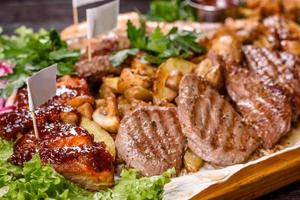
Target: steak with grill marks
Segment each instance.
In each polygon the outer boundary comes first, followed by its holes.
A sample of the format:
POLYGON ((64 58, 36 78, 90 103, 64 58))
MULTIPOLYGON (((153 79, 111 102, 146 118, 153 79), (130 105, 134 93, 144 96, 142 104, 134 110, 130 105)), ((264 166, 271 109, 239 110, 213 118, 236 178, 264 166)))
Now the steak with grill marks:
POLYGON ((179 90, 178 113, 182 128, 183 133, 185 134, 188 140, 188 146, 192 151, 205 160, 214 164, 224 166, 244 162, 254 150, 258 147, 259 143, 252 127, 243 122, 242 118, 225 99, 204 80, 194 75, 185 75, 181 81, 179 90))
POLYGON ((229 95, 234 102, 235 102, 238 109, 242 115, 254 128, 263 141, 264 147, 270 148, 277 143, 279 139, 287 133, 290 129, 292 115, 292 111, 290 103, 290 99, 282 88, 275 84, 263 84, 259 78, 257 78, 256 74, 252 73, 247 69, 232 65, 226 68, 226 87, 229 95))
POLYGON ((182 133, 179 121, 177 115, 176 108, 153 106, 139 107, 134 111, 123 118, 115 141, 119 155, 129 166, 140 170, 143 175, 149 176, 158 175, 170 168, 175 167, 176 170, 180 170, 182 165, 182 161, 185 145, 185 139, 182 133))
POLYGON ((293 118, 295 122, 300 114, 300 65, 299 61, 296 56, 286 52, 272 51, 265 48, 256 47, 248 45, 243 47, 243 51, 247 60, 248 65, 251 72, 257 74, 260 80, 267 84, 274 82, 285 88, 287 92, 291 95, 292 99, 293 118))

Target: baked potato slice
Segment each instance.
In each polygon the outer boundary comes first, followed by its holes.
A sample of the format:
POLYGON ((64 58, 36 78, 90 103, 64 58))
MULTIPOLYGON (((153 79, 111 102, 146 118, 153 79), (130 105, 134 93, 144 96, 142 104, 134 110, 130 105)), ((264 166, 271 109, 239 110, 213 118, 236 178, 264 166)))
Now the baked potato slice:
POLYGON ((216 88, 220 88, 222 85, 222 81, 223 79, 222 74, 221 67, 219 63, 215 63, 215 65, 212 60, 208 58, 207 58, 200 63, 199 63, 195 70, 195 73, 199 76, 207 80, 212 86, 216 88))
POLYGON ((184 157, 184 165, 186 169, 190 172, 195 172, 199 171, 199 169, 203 166, 203 162, 204 163, 202 159, 196 155, 190 150, 189 149, 185 152, 184 157))
POLYGON ((165 62, 160 65, 156 73, 154 82, 153 95, 154 100, 153 98, 155 104, 161 104, 161 103, 166 101, 170 102, 171 101, 177 96, 177 92, 166 86, 167 79, 169 78, 171 74, 176 72, 177 71, 181 73, 183 75, 190 73, 191 73, 196 66, 194 63, 178 58, 170 58, 165 62))
POLYGON ((114 159, 116 156, 116 150, 115 143, 113 139, 108 132, 101 128, 102 127, 95 122, 85 117, 82 117, 81 121, 80 126, 85 129, 91 134, 94 136, 94 141, 97 142, 104 142, 107 148, 107 150, 113 157, 114 159))
POLYGON ((124 92, 124 96, 129 100, 135 99, 140 100, 147 102, 151 101, 152 99, 152 93, 151 91, 140 86, 134 86, 129 88, 124 92))

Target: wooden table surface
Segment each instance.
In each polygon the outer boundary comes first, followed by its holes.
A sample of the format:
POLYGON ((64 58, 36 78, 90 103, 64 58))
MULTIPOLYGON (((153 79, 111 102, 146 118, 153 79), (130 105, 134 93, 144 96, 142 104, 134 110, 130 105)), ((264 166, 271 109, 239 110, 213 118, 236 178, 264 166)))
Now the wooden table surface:
MULTIPOLYGON (((48 29, 52 27, 56 28, 60 30, 72 23, 71 0, 0 0, 0 25, 4 30, 4 32, 8 34, 12 33, 15 28, 21 25, 25 25, 32 28, 37 29, 43 27, 48 29)), ((300 200, 300 181, 290 185, 283 188, 272 193, 259 198, 259 200, 300 200)), ((120 0, 121 4, 121 12, 125 12, 134 10, 138 9, 142 12, 147 12, 149 5, 149 0, 120 0)), ((85 15, 84 8, 79 10, 81 20, 84 20, 85 15)))

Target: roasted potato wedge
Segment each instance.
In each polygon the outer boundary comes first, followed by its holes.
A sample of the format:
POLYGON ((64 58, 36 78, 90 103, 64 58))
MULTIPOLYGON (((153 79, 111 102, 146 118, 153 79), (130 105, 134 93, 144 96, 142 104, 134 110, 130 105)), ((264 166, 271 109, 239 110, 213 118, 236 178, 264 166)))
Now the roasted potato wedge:
POLYGON ((92 118, 93 110, 94 112, 92 105, 89 103, 84 103, 84 104, 78 107, 77 110, 82 116, 82 117, 86 117, 86 118, 90 119, 92 118))
POLYGON ((129 101, 126 97, 122 95, 123 96, 119 96, 117 100, 118 102, 118 111, 121 118, 124 117, 124 116, 132 111, 132 107, 129 101))
POLYGON ((92 97, 87 95, 80 95, 82 96, 77 96, 68 100, 66 104, 74 108, 77 108, 82 105, 86 103, 88 103, 92 105, 94 105, 95 101, 96 100, 92 97))
POLYGON ((101 127, 110 132, 114 133, 118 131, 120 120, 118 114, 118 110, 117 99, 114 93, 108 93, 104 95, 105 97, 105 102, 104 100, 100 106, 95 110, 92 116, 93 120, 98 123, 101 127))
POLYGON ((185 60, 178 58, 171 58, 166 61, 166 62, 161 64, 158 69, 155 76, 153 92, 153 99, 155 104, 160 104, 165 101, 171 101, 177 96, 177 92, 167 87, 166 86, 166 82, 168 78, 172 73, 172 72, 177 71, 181 72, 183 76, 184 75, 190 73, 191 73, 196 66, 195 64, 185 60))
POLYGON ((79 123, 79 119, 80 120, 78 115, 74 112, 62 112, 61 111, 60 116, 63 122, 76 125, 77 124, 79 123))
POLYGON ((112 89, 115 93, 119 92, 118 89, 118 84, 120 80, 120 78, 118 77, 105 77, 101 80, 103 80, 103 84, 108 87, 112 89))
POLYGON ((131 64, 131 69, 132 69, 138 74, 147 76, 152 77, 154 77, 155 73, 155 68, 154 68, 150 65, 142 62, 140 58, 137 58, 133 59, 133 60, 131 64))
POLYGON ((151 101, 152 99, 152 93, 151 91, 144 88, 140 86, 134 86, 130 88, 129 88, 124 92, 124 96, 129 100, 135 99, 140 100, 147 102, 151 101))
POLYGON ((295 55, 300 56, 300 41, 293 40, 289 41, 291 40, 285 40, 281 42, 281 44, 283 48, 283 50, 291 53, 295 55))
POLYGON ((83 117, 81 120, 80 126, 85 129, 91 134, 94 136, 94 141, 97 142, 104 142, 106 145, 108 151, 115 159, 116 155, 116 149, 114 141, 110 134, 103 129, 95 122, 87 118, 83 117))
POLYGON ((203 162, 204 163, 202 159, 196 155, 190 150, 189 149, 185 152, 184 159, 184 165, 186 169, 190 172, 195 172, 199 171, 199 169, 203 166, 203 162))
POLYGON ((173 73, 172 71, 166 81, 166 85, 165 83, 166 87, 167 87, 175 91, 178 91, 179 86, 181 79, 183 76, 181 72, 179 71, 173 71, 173 73))
POLYGON ((208 58, 204 60, 196 67, 195 72, 197 75, 202 77, 208 81, 212 86, 216 88, 220 88, 221 87, 223 78, 222 77, 221 67, 219 63, 217 63, 213 64, 213 61, 210 59, 208 58))
POLYGON ((123 92, 129 88, 133 86, 140 86, 147 89, 151 87, 152 85, 152 81, 150 77, 141 75, 134 73, 134 71, 128 68, 124 68, 126 69, 123 69, 121 74, 120 76, 120 80, 118 83, 118 90, 121 92, 123 92))
POLYGON ((235 34, 233 32, 226 29, 220 29, 212 41, 212 45, 210 51, 214 52, 218 55, 222 57, 222 59, 226 62, 233 63, 231 62, 239 63, 241 60, 241 44, 239 40, 235 34))

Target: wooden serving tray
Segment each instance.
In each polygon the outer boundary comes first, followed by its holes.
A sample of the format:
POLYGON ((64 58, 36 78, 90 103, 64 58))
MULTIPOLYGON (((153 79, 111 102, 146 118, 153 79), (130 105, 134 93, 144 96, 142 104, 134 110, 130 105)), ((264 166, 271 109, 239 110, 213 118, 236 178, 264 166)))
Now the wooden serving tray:
POLYGON ((241 170, 226 181, 222 183, 211 186, 194 197, 193 199, 201 199, 234 200, 249 200, 263 195, 271 192, 296 181, 300 180, 300 148, 290 151, 268 159, 254 165, 241 170))
MULTIPOLYGON (((214 199, 219 200, 249 200, 271 192, 296 181, 300 180, 300 148, 292 150, 260 162, 243 169, 231 177, 226 181, 222 183, 214 185, 206 189, 195 196, 191 199, 198 200, 214 199)), ((72 25, 64 29, 61 34, 64 39, 79 38, 85 38, 86 26, 85 22, 76 27, 72 25)), ((128 14, 122 14, 119 23, 124 25, 131 16, 137 17, 135 14, 130 13, 128 14)))

